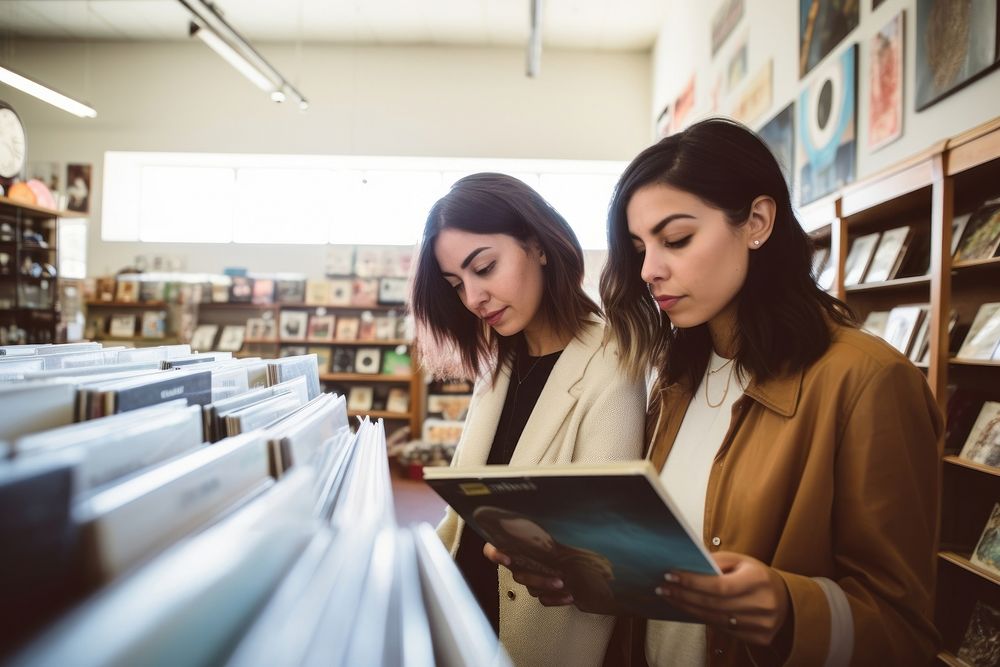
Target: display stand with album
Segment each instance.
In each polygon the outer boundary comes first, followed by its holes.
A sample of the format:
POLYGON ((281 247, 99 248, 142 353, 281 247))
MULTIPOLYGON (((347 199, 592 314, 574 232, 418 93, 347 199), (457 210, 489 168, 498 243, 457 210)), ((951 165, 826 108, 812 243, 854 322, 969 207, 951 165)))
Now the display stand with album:
POLYGON ((592 613, 615 614, 628 613, 651 619, 690 620, 654 592, 667 572, 679 570, 703 574, 721 573, 700 539, 682 517, 651 464, 645 460, 594 465, 577 464, 534 467, 490 466, 459 468, 443 467, 425 468, 424 479, 481 537, 512 558, 515 566, 562 579, 579 609, 592 613))

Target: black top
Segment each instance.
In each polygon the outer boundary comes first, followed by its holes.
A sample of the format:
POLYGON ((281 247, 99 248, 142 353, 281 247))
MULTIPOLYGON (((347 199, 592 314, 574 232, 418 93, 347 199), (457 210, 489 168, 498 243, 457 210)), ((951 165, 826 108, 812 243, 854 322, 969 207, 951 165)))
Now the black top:
MULTIPOLYGON (((505 401, 487 463, 508 465, 519 439, 553 368, 560 355, 560 351, 539 357, 532 357, 523 352, 515 357, 515 363, 505 401)), ((456 558, 456 563, 486 616, 490 621, 495 631, 499 634, 499 605, 497 568, 483 556, 484 541, 474 530, 463 530, 456 558)))

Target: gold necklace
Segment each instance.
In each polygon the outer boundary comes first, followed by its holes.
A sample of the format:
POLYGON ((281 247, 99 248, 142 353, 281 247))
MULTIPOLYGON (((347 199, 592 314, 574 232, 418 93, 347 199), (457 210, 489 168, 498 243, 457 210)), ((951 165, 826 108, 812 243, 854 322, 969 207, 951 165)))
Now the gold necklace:
POLYGON ((732 371, 727 376, 727 380, 722 397, 721 398, 718 403, 714 404, 710 401, 708 386, 711 376, 719 372, 731 364, 735 358, 731 358, 722 365, 715 369, 709 368, 704 381, 706 402, 710 408, 718 408, 723 404, 728 394, 732 377, 732 371))

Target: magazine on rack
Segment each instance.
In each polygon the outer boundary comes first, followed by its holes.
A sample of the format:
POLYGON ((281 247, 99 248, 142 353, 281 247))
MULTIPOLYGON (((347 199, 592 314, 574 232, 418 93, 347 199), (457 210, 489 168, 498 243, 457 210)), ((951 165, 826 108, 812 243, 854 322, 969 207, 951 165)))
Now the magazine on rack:
POLYGON ((578 464, 536 467, 488 466, 472 468, 425 468, 424 479, 477 533, 513 559, 522 568, 562 578, 577 607, 587 612, 609 614, 631 613, 650 619, 689 620, 655 592, 667 571, 680 570, 704 574, 720 573, 698 536, 691 530, 662 486, 654 467, 645 460, 595 465, 578 464))

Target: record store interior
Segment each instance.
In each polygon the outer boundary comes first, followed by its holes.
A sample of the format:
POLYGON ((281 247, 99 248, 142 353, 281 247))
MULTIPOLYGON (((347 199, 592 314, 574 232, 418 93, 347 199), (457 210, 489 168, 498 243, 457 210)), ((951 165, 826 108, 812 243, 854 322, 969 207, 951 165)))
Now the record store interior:
POLYGON ((1000 0, 16 0, 0 0, 0 665, 22 665, 912 665, 1000 666, 1000 0))

